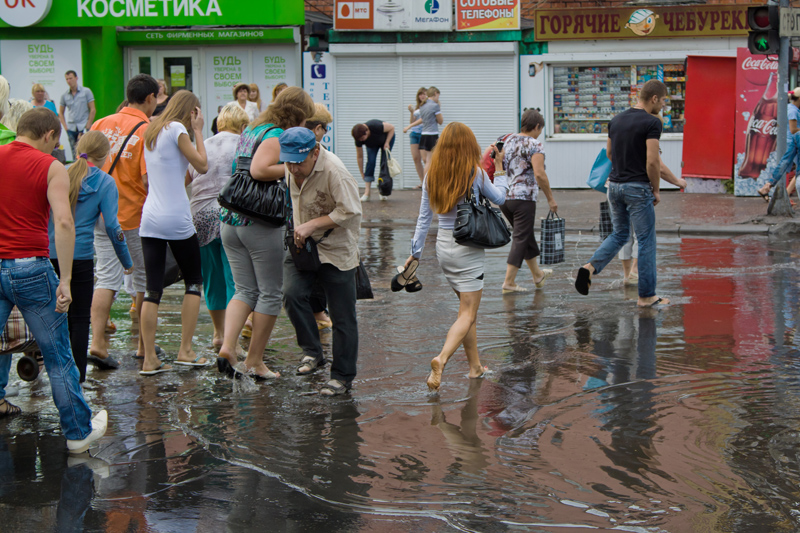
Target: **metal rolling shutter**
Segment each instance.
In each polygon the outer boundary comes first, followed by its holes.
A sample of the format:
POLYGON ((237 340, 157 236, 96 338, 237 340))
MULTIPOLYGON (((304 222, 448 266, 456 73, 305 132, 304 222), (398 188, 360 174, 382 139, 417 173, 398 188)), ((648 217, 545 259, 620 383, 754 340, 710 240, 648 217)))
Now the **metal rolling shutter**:
MULTIPOLYGON (((419 87, 435 86, 441 91, 440 102, 444 122, 440 129, 450 122, 461 122, 470 127, 475 134, 482 150, 500 135, 518 131, 518 104, 517 59, 515 54, 487 55, 406 56, 402 58, 403 88, 403 108, 414 102, 414 96, 419 87)), ((409 149, 406 143, 402 163, 406 186, 414 186, 418 180, 409 149)), ((406 108, 405 119, 409 119, 406 108)))
POLYGON ((402 128, 408 124, 409 116, 407 106, 413 103, 416 90, 421 86, 436 86, 442 93, 440 101, 445 124, 455 121, 464 122, 473 130, 482 149, 502 134, 518 131, 518 62, 516 53, 462 55, 451 53, 436 55, 399 54, 378 56, 354 55, 338 56, 336 60, 335 107, 334 123, 337 154, 360 182, 356 161, 355 148, 350 132, 353 125, 374 118, 395 124, 397 132, 393 155, 402 164, 403 172, 394 187, 410 188, 419 183, 410 153, 408 135, 402 133, 402 128))
MULTIPOLYGON (((359 183, 363 184, 357 164, 355 143, 351 135, 351 129, 355 124, 377 119, 393 124, 396 129, 397 138, 393 151, 398 157, 407 146, 403 144, 402 128, 405 123, 405 117, 397 103, 401 99, 399 60, 396 56, 378 56, 374 57, 351 56, 337 58, 335 69, 334 104, 335 152, 359 183)), ((401 188, 401 183, 395 183, 396 188, 401 188)), ((374 176, 378 178, 378 167, 374 176)), ((366 150, 364 156, 366 164, 366 150)))

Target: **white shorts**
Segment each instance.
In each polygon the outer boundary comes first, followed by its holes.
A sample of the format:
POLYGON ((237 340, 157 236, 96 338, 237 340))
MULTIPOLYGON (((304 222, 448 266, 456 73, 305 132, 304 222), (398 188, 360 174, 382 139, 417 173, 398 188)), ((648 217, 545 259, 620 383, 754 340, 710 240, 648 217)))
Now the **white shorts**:
POLYGON ((634 230, 632 224, 631 226, 630 235, 629 239, 620 251, 619 255, 619 259, 624 260, 638 259, 638 240, 636 239, 634 230))
POLYGON ((475 292, 483 289, 485 250, 461 245, 456 243, 453 236, 453 230, 440 229, 437 234, 436 249, 436 255, 447 280, 452 289, 459 292, 475 292))
MULTIPOLYGON (((102 219, 98 219, 94 232, 94 243, 96 258, 96 264, 95 268, 96 276, 95 289, 107 289, 116 292, 123 287, 124 269, 117 256, 114 247, 105 230, 102 219)), ((132 278, 134 291, 144 293, 146 289, 146 277, 141 242, 137 229, 123 230, 134 267, 132 278)))

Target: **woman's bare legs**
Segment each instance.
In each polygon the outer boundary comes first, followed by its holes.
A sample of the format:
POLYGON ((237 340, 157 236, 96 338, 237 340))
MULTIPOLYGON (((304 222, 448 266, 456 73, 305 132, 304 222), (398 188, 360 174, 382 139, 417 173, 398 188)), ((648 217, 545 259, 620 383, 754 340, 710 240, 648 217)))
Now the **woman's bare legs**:
MULTIPOLYGON (((270 315, 254 312, 253 315, 253 333, 251 339, 247 356, 244 363, 247 371, 252 371, 258 375, 271 377, 271 370, 263 363, 263 352, 268 342, 277 319, 277 315, 270 315)), ((275 373, 277 378, 279 374, 275 373)))
POLYGON ((448 332, 445 343, 439 355, 433 358, 431 362, 431 372, 427 380, 428 387, 432 391, 438 390, 440 386, 444 368, 451 357, 460 345, 464 344, 470 366, 470 377, 477 377, 482 374, 483 368, 480 363, 477 347, 476 320, 483 290, 478 291, 460 293, 456 291, 460 302, 458 315, 457 319, 448 332))
POLYGON ((420 180, 420 184, 422 184, 424 177, 424 168, 421 155, 419 148, 419 144, 411 144, 410 147, 412 157, 418 176, 420 180))
MULTIPOLYGON (((232 366, 236 365, 238 361, 237 356, 237 345, 238 339, 244 325, 252 311, 249 305, 239 300, 231 299, 226 310, 223 343, 218 356, 227 359, 232 366)), ((253 336, 255 336, 255 327, 253 327, 253 336)))

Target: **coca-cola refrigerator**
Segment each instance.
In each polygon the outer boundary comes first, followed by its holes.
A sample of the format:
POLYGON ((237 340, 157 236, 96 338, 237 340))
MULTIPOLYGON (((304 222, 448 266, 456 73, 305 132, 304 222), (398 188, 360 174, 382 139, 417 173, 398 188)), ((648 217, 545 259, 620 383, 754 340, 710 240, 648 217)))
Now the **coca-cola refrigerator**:
POLYGON ((736 160, 734 169, 735 181, 735 196, 758 196, 757 191, 767 180, 782 155, 775 152, 777 141, 777 115, 778 105, 786 105, 788 99, 778 97, 777 68, 779 63, 766 56, 754 56, 745 48, 739 48, 737 55, 736 84, 736 119, 734 133, 736 160))
POLYGON ((734 57, 700 56, 688 56, 687 61, 684 115, 686 119, 683 138, 682 177, 688 181, 687 192, 704 192, 715 193, 724 192, 724 183, 720 180, 729 180, 733 176, 734 164, 734 138, 736 65, 734 57))

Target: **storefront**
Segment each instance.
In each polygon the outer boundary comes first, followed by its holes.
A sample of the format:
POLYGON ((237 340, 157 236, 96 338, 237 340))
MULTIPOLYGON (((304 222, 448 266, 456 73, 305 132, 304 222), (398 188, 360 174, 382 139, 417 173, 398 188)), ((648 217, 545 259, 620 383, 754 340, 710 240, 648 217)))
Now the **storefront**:
POLYGON ((363 14, 351 9, 357 3, 337 0, 330 50, 334 65, 334 113, 335 151, 357 177, 355 144, 349 132, 355 124, 378 118, 396 126, 397 138, 392 155, 402 164, 403 172, 395 182, 395 186, 408 188, 418 185, 419 181, 409 148, 409 136, 402 133, 402 128, 410 122, 409 105, 414 104, 417 90, 421 87, 436 86, 441 92, 440 103, 445 124, 459 120, 471 127, 482 147, 486 146, 501 134, 517 131, 519 110, 519 83, 518 62, 521 33, 519 29, 519 0, 508 0, 506 9, 487 12, 476 10, 454 10, 454 2, 447 0, 431 2, 397 0, 384 3, 370 0, 363 14))
POLYGON ((683 159, 683 133, 686 122, 684 111, 687 78, 686 61, 688 56, 736 57, 738 47, 747 46, 746 6, 717 5, 713 6, 691 6, 565 10, 536 10, 535 39, 547 43, 547 54, 520 56, 521 108, 539 108, 545 115, 548 174, 554 186, 560 188, 586 188, 585 180, 600 149, 605 147, 608 123, 613 116, 635 104, 637 92, 648 79, 659 79, 668 86, 670 95, 669 105, 663 110, 664 126, 661 145, 663 161, 679 177, 683 159))
POLYGON ((142 72, 166 80, 170 93, 185 88, 195 93, 200 99, 207 117, 206 128, 220 105, 232 100, 232 86, 239 82, 258 83, 263 100, 269 101, 271 88, 282 81, 296 86, 302 82, 300 28, 304 23, 304 4, 299 0, 266 3, 259 0, 42 0, 15 0, 0 3, 0 71, 11 83, 11 97, 30 99, 32 83, 42 83, 55 103, 67 89, 63 74, 71 69, 78 73, 79 84, 91 88, 95 96, 98 118, 113 113, 125 96, 123 87, 131 76, 142 72))

